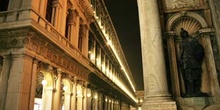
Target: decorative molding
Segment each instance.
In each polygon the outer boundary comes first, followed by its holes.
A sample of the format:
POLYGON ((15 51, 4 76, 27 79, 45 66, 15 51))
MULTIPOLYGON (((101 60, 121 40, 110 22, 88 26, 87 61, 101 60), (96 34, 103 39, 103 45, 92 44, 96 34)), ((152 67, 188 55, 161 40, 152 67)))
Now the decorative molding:
POLYGON ((196 10, 203 9, 207 7, 205 1, 206 0, 163 0, 163 4, 164 10, 162 11, 169 12, 176 12, 182 10, 196 10))
POLYGON ((71 58, 69 58, 62 52, 49 42, 48 42, 45 40, 39 38, 39 36, 33 36, 29 38, 28 44, 26 44, 26 47, 30 50, 35 52, 39 55, 60 66, 60 68, 62 68, 68 70, 71 75, 79 77, 85 80, 88 78, 88 74, 89 74, 88 70, 84 69, 85 68, 79 65, 81 64, 77 64, 76 61, 71 60, 71 58))

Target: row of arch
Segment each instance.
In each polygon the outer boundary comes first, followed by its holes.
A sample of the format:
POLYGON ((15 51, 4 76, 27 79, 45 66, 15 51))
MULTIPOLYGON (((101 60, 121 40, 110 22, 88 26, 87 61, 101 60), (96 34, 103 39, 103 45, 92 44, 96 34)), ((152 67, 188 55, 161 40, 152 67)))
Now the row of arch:
MULTIPOLYGON (((51 110, 61 110, 59 109, 66 110, 98 110, 108 110, 120 110, 120 101, 118 100, 105 95, 93 89, 89 88, 87 88, 87 83, 78 79, 75 77, 68 76, 59 69, 54 69, 52 66, 48 65, 46 69, 39 69, 37 73, 36 85, 35 96, 35 104, 34 109, 51 110)), ((41 63, 40 65, 46 65, 41 63)))

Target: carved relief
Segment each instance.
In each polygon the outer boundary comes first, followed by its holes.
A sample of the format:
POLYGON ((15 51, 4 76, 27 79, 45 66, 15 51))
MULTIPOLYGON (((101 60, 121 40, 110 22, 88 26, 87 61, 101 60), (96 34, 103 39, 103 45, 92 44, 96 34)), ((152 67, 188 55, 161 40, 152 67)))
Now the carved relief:
POLYGON ((80 77, 83 79, 87 79, 89 72, 84 69, 80 66, 77 66, 80 64, 78 64, 74 61, 73 61, 67 57, 53 46, 49 43, 45 41, 41 40, 37 37, 32 37, 29 41, 29 43, 25 46, 28 48, 32 51, 34 51, 40 55, 41 55, 46 58, 52 62, 53 62, 63 68, 67 69, 71 74, 75 76, 80 77), (79 71, 76 71, 77 70, 79 71), (83 74, 80 74, 81 73, 83 74))
POLYGON ((201 6, 201 1, 203 0, 164 0, 165 2, 165 8, 168 9, 173 9, 188 8, 193 8, 201 6))

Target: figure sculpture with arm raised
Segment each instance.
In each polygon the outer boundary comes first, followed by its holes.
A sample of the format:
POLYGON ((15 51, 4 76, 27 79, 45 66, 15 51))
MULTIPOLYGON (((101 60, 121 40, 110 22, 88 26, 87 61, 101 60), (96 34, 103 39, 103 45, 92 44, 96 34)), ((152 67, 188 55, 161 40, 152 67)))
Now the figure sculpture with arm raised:
POLYGON ((185 93, 181 95, 184 97, 198 97, 209 96, 205 93, 202 93, 200 89, 201 87, 202 68, 201 67, 205 54, 204 55, 204 50, 203 46, 199 43, 197 39, 190 36, 187 31, 182 28, 181 29, 180 35, 182 39, 182 40, 180 48, 179 60, 179 64, 181 68, 181 71, 184 82, 185 88, 185 93))

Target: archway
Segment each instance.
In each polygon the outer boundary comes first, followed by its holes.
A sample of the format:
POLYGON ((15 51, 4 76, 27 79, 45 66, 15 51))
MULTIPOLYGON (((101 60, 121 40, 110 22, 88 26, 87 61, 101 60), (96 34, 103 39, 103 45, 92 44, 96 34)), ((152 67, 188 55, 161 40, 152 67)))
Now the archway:
POLYGON ((37 73, 36 89, 35 91, 34 110, 42 109, 43 110, 47 110, 52 109, 52 105, 53 93, 54 83, 54 79, 53 75, 50 71, 46 71, 42 70, 37 73))

